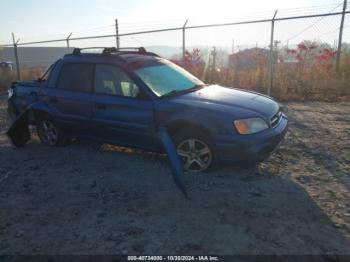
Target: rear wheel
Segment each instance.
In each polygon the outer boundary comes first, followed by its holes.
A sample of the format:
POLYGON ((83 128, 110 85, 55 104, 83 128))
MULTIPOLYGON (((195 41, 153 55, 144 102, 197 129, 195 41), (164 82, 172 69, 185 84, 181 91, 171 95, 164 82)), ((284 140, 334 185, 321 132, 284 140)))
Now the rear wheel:
POLYGON ((189 134, 182 131, 179 135, 175 135, 175 145, 179 156, 183 164, 184 170, 188 172, 201 172, 209 170, 213 166, 215 158, 213 147, 211 142, 209 138, 201 133, 197 132, 193 132, 193 134, 189 134))
POLYGON ((62 141, 60 135, 59 130, 57 126, 53 121, 46 119, 41 119, 37 125, 37 132, 40 140, 42 144, 49 146, 58 146, 62 141))

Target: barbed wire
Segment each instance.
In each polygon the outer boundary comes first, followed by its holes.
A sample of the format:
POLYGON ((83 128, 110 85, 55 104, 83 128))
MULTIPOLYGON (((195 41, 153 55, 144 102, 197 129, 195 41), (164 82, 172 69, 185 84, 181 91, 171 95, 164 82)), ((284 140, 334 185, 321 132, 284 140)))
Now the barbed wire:
MULTIPOLYGON (((319 23, 324 19, 325 19, 325 17, 321 17, 316 20, 316 21, 299 32, 290 37, 283 42, 287 43, 291 40, 301 35, 312 28, 319 23)), ((328 11, 328 13, 332 13, 334 11, 339 7, 343 5, 343 2, 337 5, 337 6, 332 8, 332 9, 328 11)))
MULTIPOLYGON (((174 19, 170 20, 162 20, 144 21, 122 22, 119 21, 119 31, 123 33, 130 33, 133 29, 134 31, 149 30, 155 28, 157 29, 161 27, 180 27, 184 24, 184 20, 178 19, 174 19)), ((281 9, 278 13, 278 17, 284 17, 287 15, 291 16, 298 15, 303 15, 306 13, 319 13, 327 9, 327 10, 332 9, 333 11, 340 7, 342 3, 319 5, 293 8, 281 9)), ((83 24, 81 25, 87 29, 79 30, 72 30, 73 35, 90 34, 99 32, 110 33, 115 33, 115 25, 108 25, 96 27, 89 27, 83 24)), ((43 35, 29 38, 21 38, 21 42, 30 39, 34 39, 38 41, 39 37, 58 36, 65 38, 70 32, 66 33, 63 33, 47 35, 43 35)), ((273 11, 271 10, 266 10, 266 11, 247 13, 247 15, 251 14, 256 16, 263 15, 271 18, 273 11)), ((193 22, 190 18, 189 25, 193 22)), ((318 20, 322 20, 321 18, 318 20)))
MULTIPOLYGON (((308 31, 308 35, 316 35, 319 39, 339 31, 339 23, 340 15, 334 15, 332 16, 316 18, 317 20, 312 22, 312 24, 298 32, 301 36, 308 31), (323 32, 327 29, 334 28, 325 32, 323 32)), ((176 27, 180 29, 185 21, 178 19, 174 20, 152 21, 139 22, 119 23, 119 34, 125 34, 144 30, 161 29, 165 27, 176 27)), ((270 23, 265 23, 266 27, 266 32, 262 30, 258 30, 255 34, 259 42, 260 43, 248 44, 240 44, 239 50, 243 50, 247 48, 254 48, 255 46, 268 49, 270 47, 265 43, 268 42, 270 27, 270 23), (267 41, 262 44, 261 42, 265 37, 267 41)), ((86 27, 89 29, 77 31, 73 31, 73 36, 84 35, 84 34, 105 33, 110 35, 110 37, 115 37, 115 25, 110 25, 95 27, 86 27)), ((126 41, 128 40, 137 43, 143 46, 144 42, 143 38, 136 37, 132 35, 126 36, 119 36, 126 41)), ((342 6, 339 4, 333 4, 331 5, 327 5, 328 10, 323 6, 317 10, 327 10, 327 14, 342 6)), ((54 61, 52 60, 21 60, 21 63, 26 65, 32 63, 44 63, 54 61)), ((235 30, 240 31, 242 27, 221 27, 232 31, 235 30)), ((317 9, 310 7, 308 8, 301 8, 298 10, 313 10, 313 11, 317 9)), ((296 9, 284 9, 289 10, 290 14, 297 13, 296 9)), ((216 27, 211 29, 218 31, 216 27)), ((270 11, 265 11, 264 13, 268 13, 270 11)), ((68 35, 64 35, 65 38, 68 35)))

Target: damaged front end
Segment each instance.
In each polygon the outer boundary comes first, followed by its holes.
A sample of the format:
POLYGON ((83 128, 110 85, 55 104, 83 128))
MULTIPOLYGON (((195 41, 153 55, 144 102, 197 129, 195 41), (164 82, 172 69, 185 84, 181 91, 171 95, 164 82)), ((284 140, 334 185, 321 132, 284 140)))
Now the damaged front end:
POLYGON ((30 112, 30 110, 26 110, 17 117, 13 122, 6 134, 10 139, 13 145, 17 147, 21 147, 25 145, 30 139, 30 133, 28 125, 28 121, 30 112))

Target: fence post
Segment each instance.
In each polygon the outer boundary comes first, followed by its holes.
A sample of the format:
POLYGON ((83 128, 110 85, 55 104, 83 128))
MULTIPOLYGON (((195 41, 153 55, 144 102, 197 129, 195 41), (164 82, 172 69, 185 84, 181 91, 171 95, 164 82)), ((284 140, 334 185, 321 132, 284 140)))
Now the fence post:
POLYGON ((274 42, 274 30, 275 18, 277 14, 278 10, 276 10, 273 17, 271 21, 271 30, 270 43, 269 62, 269 82, 268 84, 267 95, 271 96, 270 95, 273 84, 273 72, 274 56, 273 52, 274 52, 273 48, 274 42))
POLYGON ((342 45, 342 39, 344 23, 345 18, 345 14, 347 6, 347 0, 344 0, 341 21, 339 32, 338 45, 336 60, 336 72, 339 73, 340 62, 340 58, 342 45))
POLYGON ((19 38, 16 42, 15 39, 14 33, 12 33, 13 44, 14 48, 14 52, 16 64, 17 76, 17 80, 20 81, 21 79, 20 71, 20 67, 19 63, 18 54, 17 45, 19 41, 19 38))
POLYGON ((185 60, 186 47, 185 38, 185 31, 188 20, 186 20, 182 28, 182 41, 183 39, 182 48, 182 58, 184 62, 185 60))
POLYGON ((70 53, 70 49, 69 40, 72 34, 72 32, 71 32, 66 39, 67 46, 68 52, 69 53, 70 53))
POLYGON ((120 47, 119 31, 118 23, 118 19, 115 19, 115 23, 116 35, 116 46, 118 50, 120 47))

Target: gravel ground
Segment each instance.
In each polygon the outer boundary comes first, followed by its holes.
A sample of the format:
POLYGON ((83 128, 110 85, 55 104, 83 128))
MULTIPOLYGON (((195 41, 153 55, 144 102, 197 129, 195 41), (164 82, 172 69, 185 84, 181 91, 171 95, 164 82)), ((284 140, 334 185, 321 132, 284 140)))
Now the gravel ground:
POLYGON ((13 148, 4 134, 8 125, 4 98, 0 104, 0 255, 11 254, 219 254, 350 254, 350 156, 350 103, 290 103, 285 105, 290 121, 290 129, 285 140, 279 149, 269 160, 255 167, 244 169, 226 166, 209 173, 188 175, 191 201, 185 200, 172 181, 170 168, 165 156, 118 147, 85 142, 76 142, 67 147, 49 148, 41 145, 35 136, 25 148, 13 148))

